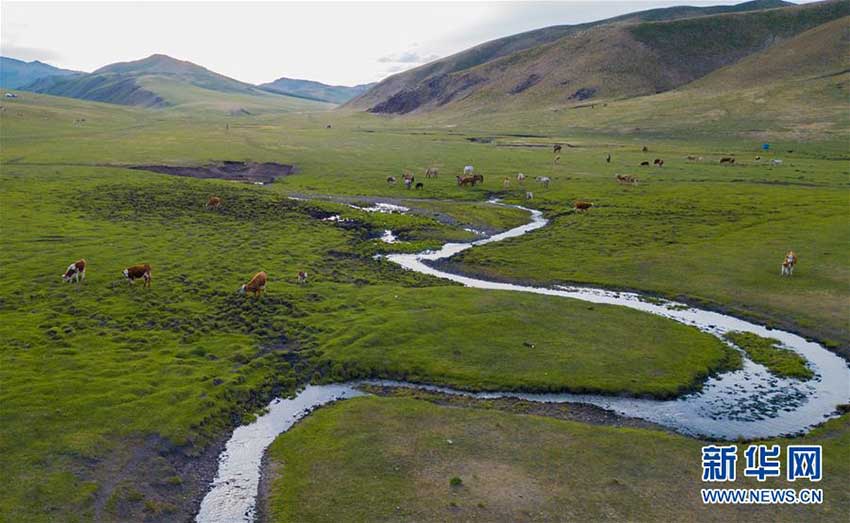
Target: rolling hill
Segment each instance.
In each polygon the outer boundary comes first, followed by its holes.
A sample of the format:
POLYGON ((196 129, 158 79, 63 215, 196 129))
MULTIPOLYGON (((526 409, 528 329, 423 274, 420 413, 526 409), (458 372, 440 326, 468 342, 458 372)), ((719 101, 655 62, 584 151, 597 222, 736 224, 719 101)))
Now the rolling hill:
POLYGON ((337 104, 343 104, 366 91, 375 85, 374 83, 351 86, 338 86, 328 85, 320 82, 282 77, 272 82, 259 85, 260 89, 280 94, 337 104))
POLYGON ((21 88, 24 90, 100 102, 145 107, 159 107, 182 106, 241 114, 257 111, 317 109, 328 107, 320 103, 269 92, 214 72, 190 62, 178 60, 165 55, 156 54, 140 60, 110 64, 89 74, 66 77, 47 76, 21 88))
POLYGON ((0 88, 16 89, 31 83, 42 78, 53 76, 67 76, 83 74, 75 71, 58 68, 39 61, 26 62, 12 58, 0 56, 0 88))
POLYGON ((453 56, 389 78, 349 103, 347 107, 378 113, 402 114, 443 109, 504 112, 585 104, 644 96, 673 90, 815 27, 850 14, 850 1, 841 0, 789 7, 785 3, 757 2, 722 8, 675 8, 647 11, 581 26, 558 26, 494 41, 453 56))

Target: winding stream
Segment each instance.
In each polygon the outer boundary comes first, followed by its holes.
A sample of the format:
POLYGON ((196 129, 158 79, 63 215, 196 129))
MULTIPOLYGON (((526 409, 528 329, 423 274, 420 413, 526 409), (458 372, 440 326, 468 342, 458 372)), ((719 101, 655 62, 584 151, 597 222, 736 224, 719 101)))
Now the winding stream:
POLYGON ((269 405, 269 412, 251 424, 237 428, 219 459, 218 474, 202 504, 196 520, 200 523, 253 522, 263 453, 272 441, 315 407, 334 401, 362 395, 357 387, 364 384, 410 387, 484 399, 511 397, 538 402, 567 402, 592 404, 626 416, 639 418, 665 426, 683 434, 729 440, 763 438, 801 433, 835 415, 837 405, 850 402, 850 370, 844 360, 817 344, 792 333, 771 329, 721 313, 706 311, 675 302, 646 298, 638 294, 583 287, 537 287, 487 281, 442 271, 425 263, 445 259, 469 248, 520 236, 545 226, 547 222, 540 211, 514 206, 530 213, 531 221, 525 225, 469 243, 447 243, 439 250, 416 254, 390 254, 386 259, 408 269, 457 282, 469 287, 564 297, 600 304, 622 306, 665 317, 720 337, 728 331, 742 331, 777 339, 786 347, 804 356, 817 376, 806 382, 775 377, 762 366, 744 357, 743 369, 708 379, 701 391, 666 401, 587 394, 499 392, 474 393, 436 386, 384 380, 376 380, 307 387, 292 399, 276 399, 269 405))

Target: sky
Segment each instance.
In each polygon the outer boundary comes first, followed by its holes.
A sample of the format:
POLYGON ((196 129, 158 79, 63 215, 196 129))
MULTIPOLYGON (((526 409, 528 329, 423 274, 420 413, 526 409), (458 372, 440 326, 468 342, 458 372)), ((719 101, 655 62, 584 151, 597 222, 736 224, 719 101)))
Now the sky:
POLYGON ((25 60, 39 60, 63 68, 89 72, 112 62, 136 60, 158 52, 194 63, 245 82, 260 84, 282 77, 309 79, 337 85, 350 85, 378 81, 390 75, 463 50, 489 40, 545 26, 588 22, 640 10, 677 5, 717 5, 740 3, 736 1, 613 0, 548 2, 533 1, 419 2, 221 2, 199 1, 177 2, 26 2, 0 0, 0 55, 25 60))

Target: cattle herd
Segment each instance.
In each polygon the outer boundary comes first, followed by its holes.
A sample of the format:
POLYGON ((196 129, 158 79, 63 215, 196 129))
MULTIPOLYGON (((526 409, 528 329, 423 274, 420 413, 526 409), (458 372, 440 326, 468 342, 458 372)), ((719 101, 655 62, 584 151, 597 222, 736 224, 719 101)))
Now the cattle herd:
MULTIPOLYGON (((151 264, 141 263, 125 268, 122 273, 130 284, 139 279, 144 281, 143 287, 151 287, 152 275, 151 264)), ((259 298, 265 289, 268 279, 267 272, 259 271, 237 291, 241 294, 252 293, 255 298, 259 298)), ((85 259, 80 259, 69 265, 62 277, 66 283, 82 283, 85 279, 87 263, 85 259)), ((484 184, 484 175, 475 172, 472 164, 463 167, 463 174, 456 176, 457 186, 464 187, 484 184)), ((781 267, 781 276, 792 276, 797 262, 797 256, 793 250, 789 250, 784 257, 781 267)), ((407 189, 413 187, 417 190, 424 188, 423 182, 415 182, 415 176, 411 171, 405 170, 402 175, 402 181, 407 189)), ((586 212, 594 206, 593 202, 577 199, 572 206, 576 212, 586 212)), ((626 185, 637 185, 639 180, 636 176, 616 174, 616 182, 626 185)), ((217 210, 222 206, 222 197, 211 195, 207 199, 206 209, 217 210)), ((436 179, 439 175, 439 168, 430 165, 425 171, 425 179, 436 179)), ((547 176, 537 176, 534 180, 548 190, 552 179, 547 176)), ((553 144, 554 163, 559 163, 562 144, 553 144)), ((297 283, 307 284, 308 274, 300 270, 297 275, 297 283)), ((720 157, 719 164, 735 165, 735 157, 720 157)), ((527 176, 523 173, 516 173, 515 180, 519 186, 523 186, 527 176)), ((511 177, 502 177, 502 187, 509 190, 512 181, 511 177)), ((703 162, 703 156, 688 155, 685 160, 703 162)), ((389 185, 394 185, 399 180, 394 176, 388 176, 386 180, 389 185)), ((664 159, 656 158, 652 164, 657 167, 663 167, 664 159)), ((780 166, 784 162, 780 159, 772 159, 769 165, 780 166)), ((531 200, 535 197, 531 191, 525 191, 525 200, 531 200)), ((611 153, 606 153, 605 162, 610 163, 612 158, 611 153)), ((650 166, 650 161, 642 161, 639 166, 650 166)), ((648 153, 648 148, 643 146, 641 152, 648 153)), ((761 156, 756 156, 755 161, 761 161, 761 156)))

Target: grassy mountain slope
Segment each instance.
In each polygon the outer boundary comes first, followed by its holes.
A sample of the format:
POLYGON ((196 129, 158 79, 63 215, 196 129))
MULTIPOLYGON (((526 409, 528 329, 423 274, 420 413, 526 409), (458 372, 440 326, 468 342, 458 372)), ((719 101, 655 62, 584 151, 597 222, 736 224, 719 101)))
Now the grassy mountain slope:
POLYGON ((555 41, 539 45, 456 72, 428 77, 425 81, 409 84, 391 94, 385 87, 397 84, 399 80, 386 81, 350 103, 350 107, 368 109, 372 112, 402 114, 415 111, 422 112, 448 106, 454 109, 496 108, 506 111, 579 104, 586 100, 608 100, 653 94, 674 89, 813 27, 850 14, 850 2, 844 0, 801 6, 685 18, 664 21, 633 23, 634 18, 573 32, 555 41))
POLYGON ((0 56, 0 88, 15 89, 33 82, 39 79, 51 76, 65 76, 82 74, 74 71, 58 68, 39 61, 35 61, 27 62, 7 57, 0 56))
POLYGON ((90 74, 70 78, 55 77, 43 78, 23 88, 35 92, 116 104, 146 107, 159 107, 189 105, 199 109, 205 108, 237 114, 256 111, 322 109, 323 105, 319 103, 267 92, 252 85, 229 78, 189 62, 177 60, 164 55, 153 55, 142 60, 112 64, 99 69, 90 74))
POLYGON ((582 133, 636 135, 645 140, 651 137, 675 139, 683 135, 709 138, 733 136, 756 141, 845 141, 850 133, 850 114, 847 110, 847 98, 850 91, 850 17, 843 17, 804 32, 711 73, 702 78, 671 91, 592 104, 592 100, 574 105, 526 107, 506 112, 494 111, 490 105, 466 103, 461 111, 457 104, 455 110, 420 113, 417 119, 432 125, 465 125, 495 133, 501 130, 529 129, 538 134, 570 136, 582 133))
POLYGON ((374 83, 349 86, 328 85, 320 82, 282 77, 272 82, 259 85, 260 89, 280 94, 337 104, 342 104, 363 93, 375 85, 374 83))

